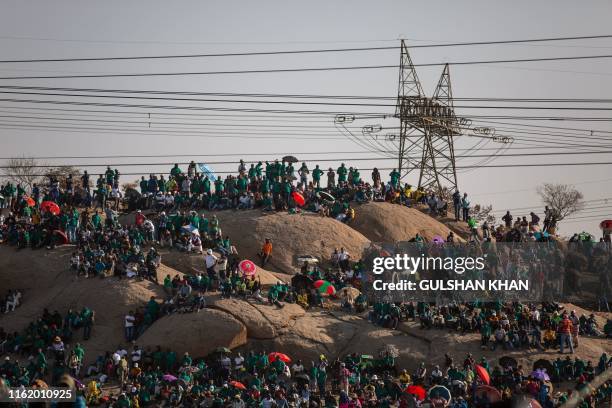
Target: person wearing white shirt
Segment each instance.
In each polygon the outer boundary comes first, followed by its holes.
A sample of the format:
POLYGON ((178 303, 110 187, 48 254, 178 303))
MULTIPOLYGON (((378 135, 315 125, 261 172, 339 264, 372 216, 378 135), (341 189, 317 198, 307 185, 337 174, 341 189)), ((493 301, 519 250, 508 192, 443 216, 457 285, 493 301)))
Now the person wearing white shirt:
POLYGON ((133 339, 134 335, 134 331, 135 317, 132 311, 129 311, 125 316, 124 323, 125 321, 125 335, 126 341, 130 341, 133 339))

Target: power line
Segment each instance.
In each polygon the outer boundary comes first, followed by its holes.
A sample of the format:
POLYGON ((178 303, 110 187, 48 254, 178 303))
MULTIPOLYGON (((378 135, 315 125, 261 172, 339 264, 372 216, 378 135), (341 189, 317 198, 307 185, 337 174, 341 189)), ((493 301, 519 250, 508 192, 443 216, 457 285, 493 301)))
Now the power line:
MULTIPOLYGON (((155 100, 185 101, 192 102, 215 102, 238 103, 272 104, 307 105, 351 106, 384 107, 394 107, 396 104, 354 103, 356 102, 330 102, 292 101, 260 100, 214 99, 188 98, 166 97, 142 96, 120 95, 91 95, 60 93, 46 92, 30 92, 0 91, 1 94, 29 95, 46 96, 56 96, 90 98, 138 99, 155 100)), ((552 107, 542 106, 498 106, 476 105, 455 105, 455 108, 472 109, 493 109, 516 110, 567 110, 590 111, 612 111, 612 107, 570 107, 556 106, 552 107)))
MULTIPOLYGON (((246 108, 213 107, 191 106, 161 105, 130 104, 93 102, 25 99, 0 98, 0 101, 7 102, 22 103, 45 104, 62 104, 82 106, 127 107, 149 109, 161 109, 194 110, 233 112, 281 113, 317 115, 327 115, 334 116, 338 114, 346 114, 346 112, 299 110, 268 109, 246 108)), ((612 121, 612 117, 580 117, 558 116, 521 116, 515 115, 511 116, 497 115, 462 115, 462 117, 469 118, 501 119, 522 120, 545 120, 568 121, 584 121, 603 122, 612 121)), ((392 118, 395 114, 378 112, 356 112, 360 119, 387 118, 392 118)))
MULTIPOLYGON (((0 85, 1 89, 28 90, 38 90, 72 92, 109 93, 125 93, 198 96, 224 96, 258 98, 264 97, 283 98, 314 99, 341 99, 374 100, 396 100, 397 96, 349 95, 331 95, 309 94, 261 93, 227 92, 172 91, 156 90, 128 89, 90 88, 34 86, 0 85)), ((453 101, 491 101, 514 102, 543 102, 566 103, 570 102, 575 103, 612 103, 612 98, 527 98, 505 97, 454 97, 453 101)))
MULTIPOLYGON (((87 78, 105 78, 128 77, 174 76, 224 75, 239 74, 287 73, 358 70, 387 69, 391 68, 398 69, 399 65, 373 65, 369 66, 320 67, 298 68, 255 69, 247 70, 240 70, 177 72, 136 73, 93 74, 71 75, 31 76, 26 76, 0 77, 0 80, 45 79, 64 79, 87 78)), ((516 59, 494 60, 466 61, 442 62, 434 63, 412 64, 416 67, 426 67, 450 65, 473 65, 507 63, 516 63, 577 60, 587 60, 612 58, 610 54, 602 55, 573 56, 561 57, 551 57, 516 59)))
MULTIPOLYGON (((305 54, 339 52, 341 53, 348 52, 377 51, 386 50, 397 50, 399 46, 384 46, 382 47, 368 47, 321 49, 299 50, 265 51, 224 53, 192 54, 145 56, 95 57, 67 58, 37 59, 24 59, 0 60, 0 63, 29 63, 52 62, 74 62, 97 61, 138 60, 163 59, 180 59, 193 58, 251 56, 305 54)), ((592 39, 601 39, 612 38, 612 35, 597 35, 593 36, 555 37, 517 40, 483 41, 473 42, 459 42, 408 46, 410 49, 467 46, 496 45, 507 44, 562 41, 592 39)))

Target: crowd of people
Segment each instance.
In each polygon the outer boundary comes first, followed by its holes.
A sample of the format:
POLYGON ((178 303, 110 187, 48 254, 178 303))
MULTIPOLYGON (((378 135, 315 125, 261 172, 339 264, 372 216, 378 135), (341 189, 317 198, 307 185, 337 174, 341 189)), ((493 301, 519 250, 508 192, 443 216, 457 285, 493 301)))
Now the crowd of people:
MULTIPOLYGON (((369 201, 384 201, 407 206, 426 205, 433 216, 446 217, 452 200, 455 219, 467 223, 474 241, 528 241, 549 239, 556 224, 554 213, 546 208, 543 229, 536 214, 516 219, 508 212, 497 229, 474 220, 468 195, 457 191, 450 197, 401 185, 399 172, 393 170, 385 183, 376 168, 371 175, 372 183, 365 183, 356 167, 325 170, 277 160, 248 166, 241 160, 237 174, 223 178, 201 173, 192 161, 184 172, 177 163, 167 177, 154 175, 141 179, 137 188, 121 192, 118 171, 109 168, 92 184, 88 173, 62 180, 51 179, 46 186, 34 185, 29 192, 21 185, 6 184, 0 188, 0 206, 11 212, 0 220, 0 240, 21 249, 53 248, 60 243, 76 244, 70 264, 78 276, 150 279, 163 287, 165 299, 151 301, 123 316, 124 339, 133 349, 129 352, 122 347, 100 356, 83 371, 84 346, 75 342, 75 333, 82 328, 84 341, 90 337, 95 314, 90 309, 62 314, 46 312, 21 333, 0 332, 1 352, 29 357, 27 367, 7 356, 0 370, 4 382, 21 386, 46 378, 56 385, 66 372, 84 383, 83 396, 89 404, 102 403, 117 407, 147 406, 276 407, 308 407, 413 406, 446 398, 445 390, 421 396, 419 386, 426 391, 439 386, 449 392, 447 404, 454 407, 489 406, 495 398, 507 400, 522 394, 536 400, 545 408, 554 408, 584 389, 589 391, 580 399, 585 408, 610 399, 612 392, 610 381, 591 389, 588 383, 612 365, 607 355, 594 362, 566 357, 547 362, 552 383, 575 381, 574 391, 553 393, 547 380, 516 364, 493 364, 470 355, 459 365, 448 355, 445 367, 422 364, 413 374, 396 366, 393 353, 387 352, 375 361, 371 355, 350 355, 330 362, 324 354, 308 366, 281 353, 250 352, 244 357, 223 349, 205 358, 179 357, 170 349, 141 349, 135 345, 140 335, 159 317, 172 313, 195 313, 207 307, 206 296, 212 292, 282 307, 286 303, 296 303, 306 308, 323 307, 325 293, 312 285, 318 281, 328 282, 340 296, 343 310, 367 315, 372 323, 394 330, 405 321, 417 321, 422 329, 443 329, 480 334, 482 349, 574 351, 580 344, 580 336, 612 337, 612 321, 600 328, 594 316, 580 316, 553 303, 542 304, 477 302, 441 305, 427 302, 369 302, 365 294, 346 290, 360 287, 364 264, 340 247, 330 257, 328 270, 306 264, 291 283, 280 281, 264 289, 259 279, 240 270, 238 252, 214 215, 200 214, 200 210, 248 209, 259 208, 265 211, 311 211, 349 223, 355 218, 357 205, 369 201), (182 277, 167 276, 159 283, 156 272, 161 262, 160 247, 202 254, 203 271, 182 277), (127 226, 118 221, 120 210, 134 210, 134 221, 127 226), (107 383, 119 382, 121 393, 113 396, 103 391, 107 383), (478 367, 483 367, 491 378, 486 381, 478 367), (49 373, 47 357, 55 361, 49 373), (481 391, 489 384, 496 391, 481 391)), ((13 311, 22 301, 21 291, 11 290, 2 305, 4 312, 13 311)), ((263 267, 272 257, 272 240, 266 238, 260 254, 263 267)), ((453 232, 445 240, 454 242, 453 232)))

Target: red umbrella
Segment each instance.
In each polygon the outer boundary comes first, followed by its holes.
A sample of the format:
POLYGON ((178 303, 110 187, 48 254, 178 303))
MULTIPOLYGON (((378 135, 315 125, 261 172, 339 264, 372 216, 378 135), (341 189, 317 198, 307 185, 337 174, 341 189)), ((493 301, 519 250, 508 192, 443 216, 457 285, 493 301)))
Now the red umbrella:
POLYGON ((238 381, 231 381, 229 384, 234 387, 241 390, 246 390, 246 386, 242 383, 238 381))
POLYGON ((294 200, 298 206, 302 207, 305 203, 305 199, 300 193, 296 192, 292 192, 292 194, 291 195, 294 200))
POLYGON ((475 370, 478 376, 485 384, 489 385, 490 383, 490 376, 488 372, 483 366, 479 365, 475 365, 475 370))
POLYGON ((336 291, 335 287, 329 282, 324 280, 318 280, 314 282, 314 287, 319 290, 320 293, 329 295, 333 295, 337 292, 336 291))
POLYGON ((33 198, 29 197, 24 197, 25 201, 28 207, 32 207, 36 204, 33 198))
POLYGON ((409 385, 405 390, 406 393, 411 394, 417 397, 418 400, 421 401, 425 399, 426 395, 426 391, 423 387, 416 385, 409 385))
POLYGON ((487 401, 492 404, 501 401, 502 397, 500 391, 493 387, 488 385, 482 385, 477 387, 475 391, 476 398, 483 399, 486 397, 487 401))
POLYGON ((255 275, 257 267, 256 267, 255 263, 249 260, 245 259, 240 262, 238 266, 243 275, 250 276, 251 276, 255 275))
POLYGON ((59 230, 54 230, 53 233, 54 234, 58 237, 59 241, 60 244, 64 245, 69 243, 69 241, 66 235, 63 231, 59 230))
POLYGON ((43 201, 41 205, 41 210, 47 211, 54 215, 59 215, 60 211, 59 207, 55 202, 51 201, 43 201))
POLYGON ((289 363, 291 362, 291 358, 285 354, 278 352, 271 352, 268 357, 270 362, 273 362, 278 359, 279 360, 283 361, 285 363, 289 363))

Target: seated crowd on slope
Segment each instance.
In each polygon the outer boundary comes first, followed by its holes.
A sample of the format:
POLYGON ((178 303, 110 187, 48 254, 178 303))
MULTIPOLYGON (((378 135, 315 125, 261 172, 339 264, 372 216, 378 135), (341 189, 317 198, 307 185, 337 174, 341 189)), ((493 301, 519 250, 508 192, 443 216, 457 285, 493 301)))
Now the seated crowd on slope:
POLYGON ((251 351, 244 356, 221 347, 205 358, 194 358, 188 352, 181 355, 170 349, 131 346, 129 350, 120 345, 117 349, 98 356, 86 369, 82 369, 85 350, 76 342, 68 359, 64 358, 67 348, 58 337, 51 337, 47 352, 42 348, 24 365, 8 358, 0 365, 0 374, 7 385, 16 386, 42 378, 42 372, 51 371, 53 384, 61 382, 67 372, 84 382, 78 398, 83 406, 138 407, 142 406, 223 407, 243 408, 250 407, 403 407, 418 406, 425 398, 432 403, 443 403, 440 399, 450 399, 446 405, 455 408, 466 408, 470 406, 490 406, 500 399, 509 400, 523 398, 526 403, 533 399, 545 408, 557 407, 580 393, 580 407, 595 407, 610 402, 612 387, 611 379, 593 388, 589 384, 596 376, 612 369, 612 360, 604 352, 597 362, 573 359, 540 360, 533 368, 520 366, 515 360, 502 358, 497 362, 467 354, 463 360, 456 362, 447 352, 444 366, 422 363, 412 372, 396 365, 397 349, 383 348, 376 356, 353 353, 331 361, 323 353, 309 364, 275 352, 251 351), (437 386, 445 387, 440 395, 431 392, 427 397, 418 393, 437 386), (103 393, 104 387, 112 382, 120 385, 119 392, 103 393), (539 367, 550 367, 550 380, 534 369, 539 367), (572 384, 569 390, 553 392, 560 382, 572 384), (485 370, 491 379, 485 380, 477 369, 485 370), (54 364, 49 366, 47 355, 54 364))

